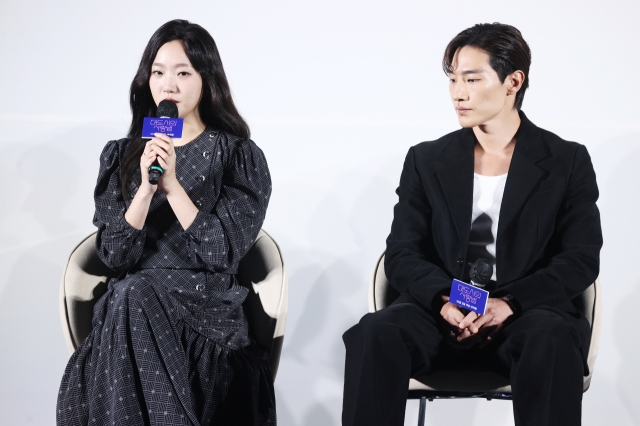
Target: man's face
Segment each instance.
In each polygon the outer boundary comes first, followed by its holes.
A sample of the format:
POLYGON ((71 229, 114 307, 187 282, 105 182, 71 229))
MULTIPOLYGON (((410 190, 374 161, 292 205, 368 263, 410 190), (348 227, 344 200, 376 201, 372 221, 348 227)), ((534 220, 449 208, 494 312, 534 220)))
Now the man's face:
POLYGON ((456 52, 452 62, 452 71, 449 75, 450 81, 449 88, 451 97, 461 126, 467 128, 487 124, 502 113, 512 111, 516 96, 507 96, 512 85, 508 76, 502 84, 497 74, 491 67, 489 61, 490 57, 486 52, 475 47, 465 46, 456 52))

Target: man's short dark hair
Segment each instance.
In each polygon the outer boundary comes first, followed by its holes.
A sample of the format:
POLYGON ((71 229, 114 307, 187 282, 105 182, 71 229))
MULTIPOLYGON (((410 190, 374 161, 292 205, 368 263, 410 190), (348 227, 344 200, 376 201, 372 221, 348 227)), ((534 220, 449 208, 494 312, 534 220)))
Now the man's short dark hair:
POLYGON ((503 84, 507 76, 518 70, 522 71, 525 76, 521 89, 517 92, 514 107, 520 111, 522 105, 525 92, 529 84, 529 70, 531 62, 531 51, 519 30, 512 26, 500 23, 486 24, 477 24, 461 32, 451 40, 446 49, 442 61, 443 69, 447 75, 453 71, 452 64, 456 51, 465 46, 471 46, 485 51, 490 57, 489 61, 490 65, 496 72, 503 84))

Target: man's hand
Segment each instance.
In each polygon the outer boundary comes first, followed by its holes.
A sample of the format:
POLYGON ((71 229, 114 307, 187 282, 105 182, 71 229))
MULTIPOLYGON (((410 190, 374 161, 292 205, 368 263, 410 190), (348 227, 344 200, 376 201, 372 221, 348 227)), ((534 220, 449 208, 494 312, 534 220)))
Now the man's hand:
POLYGON ((514 313, 505 300, 498 298, 488 298, 486 309, 484 315, 476 316, 474 319, 471 314, 467 315, 460 323, 459 328, 463 331, 458 338, 459 341, 467 337, 480 333, 484 330, 492 329, 488 333, 486 340, 491 341, 493 337, 503 326, 505 321, 514 313), (468 334, 464 332, 468 330, 468 334))
POLYGON ((441 315, 452 327, 448 332, 449 333, 448 337, 454 342, 464 342, 456 347, 468 348, 474 345, 483 339, 482 333, 476 333, 473 339, 469 339, 472 335, 468 327, 461 327, 462 322, 472 322, 479 317, 476 313, 472 312, 465 316, 457 305, 448 302, 449 298, 450 297, 442 295, 442 299, 445 303, 440 311, 441 315))
POLYGON ((440 312, 442 317, 451 325, 457 328, 465 318, 464 314, 460 310, 458 306, 449 302, 449 296, 441 296, 443 301, 446 302, 442 307, 440 312))

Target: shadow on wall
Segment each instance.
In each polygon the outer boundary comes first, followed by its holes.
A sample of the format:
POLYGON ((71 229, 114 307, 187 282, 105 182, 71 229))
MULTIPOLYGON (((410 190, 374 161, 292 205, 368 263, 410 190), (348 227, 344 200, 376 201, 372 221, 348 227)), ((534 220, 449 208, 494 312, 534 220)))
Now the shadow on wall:
POLYGON ((278 425, 283 426, 294 426, 295 424, 294 416, 289 407, 285 398, 277 385, 278 382, 276 378, 276 383, 275 390, 276 398, 277 420, 278 425))
POLYGON ((378 177, 371 179, 371 174, 353 171, 340 176, 335 186, 329 189, 309 218, 308 233, 311 249, 285 254, 288 265, 298 266, 290 274, 290 321, 291 333, 286 338, 280 380, 284 379, 286 385, 278 399, 279 422, 286 426, 300 425, 321 426, 340 424, 342 406, 341 402, 344 371, 344 347, 341 335, 367 312, 367 286, 376 260, 384 246, 390 223, 391 210, 395 200, 394 187, 378 177), (386 197, 392 198, 388 206, 379 201, 386 197))
POLYGON ((302 424, 306 426, 327 426, 337 424, 334 420, 331 412, 325 407, 321 404, 315 404, 305 413, 304 419, 302 424))
POLYGON ((2 424, 27 424, 31 418, 34 424, 52 424, 55 420, 55 402, 62 375, 69 356, 64 340, 58 308, 59 284, 65 260, 70 250, 82 235, 75 233, 43 243, 31 246, 17 259, 8 275, 0 302, 0 340, 11 347, 11 350, 0 353, 0 375, 3 385, 0 401, 0 411, 3 417, 2 424))
MULTIPOLYGON (((638 241, 640 237, 640 202, 638 195, 640 184, 640 175, 637 168, 640 163, 640 149, 636 148, 615 168, 615 174, 606 187, 609 199, 608 207, 610 220, 615 217, 615 227, 607 227, 608 232, 605 236, 605 243, 613 245, 615 273, 609 283, 612 289, 622 283, 629 291, 622 291, 625 295, 621 303, 606 310, 606 299, 605 302, 605 312, 610 311, 614 321, 615 336, 622 360, 617 382, 622 401, 634 424, 640 424, 640 407, 637 402, 638 388, 640 381, 640 366, 637 361, 640 348, 636 328, 630 319, 636 317, 640 291, 640 283, 636 266, 639 260, 638 241)), ((640 141, 640 134, 636 134, 624 139, 626 143, 633 141, 637 146, 640 141)), ((614 271, 605 271, 606 274, 614 271)), ((618 143, 613 142, 613 147, 618 143)))
POLYGON ((638 358, 640 350, 640 345, 638 341, 638 334, 634 321, 630 320, 636 316, 638 309, 638 302, 640 299, 640 282, 636 278, 633 292, 626 295, 625 299, 615 308, 614 325, 616 339, 622 358, 620 371, 618 375, 617 383, 622 402, 626 409, 634 424, 640 424, 640 407, 638 404, 638 386, 640 383, 640 367, 638 364, 638 358))
POLYGON ((73 223, 63 216, 63 211, 76 191, 79 178, 78 167, 64 151, 52 147, 56 143, 48 143, 42 145, 25 147, 11 146, 6 148, 12 163, 8 169, 2 169, 10 175, 9 185, 4 186, 5 198, 9 200, 0 211, 0 248, 10 247, 28 242, 35 242, 41 239, 70 232, 75 228, 73 223))
POLYGON ((19 142, 2 147, 5 154, 1 160, 2 170, 10 175, 10 185, 3 186, 3 198, 9 200, 0 211, 0 249, 38 242, 45 238, 57 237, 76 230, 91 228, 93 208, 93 190, 98 172, 100 152, 108 140, 122 135, 121 124, 84 124, 56 135, 49 135, 46 123, 30 123, 31 130, 38 136, 28 136, 19 142))
POLYGON ((71 250, 91 228, 93 205, 92 192, 98 171, 99 155, 108 138, 99 136, 103 134, 118 135, 112 126, 84 124, 76 128, 71 123, 64 133, 52 136, 47 127, 50 123, 29 123, 29 133, 37 136, 6 137, 19 142, 3 147, 2 166, 7 165, 8 180, 3 189, 3 199, 8 200, 0 210, 0 253, 5 252, 12 255, 0 257, 0 340, 9 344, 12 350, 0 352, 0 375, 3 385, 0 389, 0 410, 3 424, 51 424, 55 417, 55 402, 61 378, 69 356, 63 337, 58 309, 59 283, 66 259, 71 250))
MULTIPOLYGON (((640 237, 640 200, 638 196, 640 185, 640 175, 637 168, 640 163, 640 133, 635 133, 608 142, 591 153, 595 164, 609 160, 607 182, 599 181, 602 200, 599 204, 603 218, 604 243, 601 270, 604 298, 604 330, 613 330, 621 361, 616 383, 601 382, 618 394, 620 399, 615 404, 626 411, 633 424, 640 424, 640 406, 637 402, 638 388, 640 381, 640 366, 637 361, 640 350, 637 329, 633 320, 636 316, 640 291, 640 283, 636 266, 639 260, 638 241, 640 237), (605 322, 613 321, 611 327, 605 322)), ((598 364, 607 361, 600 355, 608 353, 614 348, 601 348, 599 358, 596 363, 595 376, 597 376, 598 364)), ((600 411, 609 411, 611 406, 599 401, 600 411)), ((593 391, 600 393, 594 385, 593 391)), ((601 383, 596 378, 595 385, 601 383)))
POLYGON ((76 224, 63 216, 63 210, 77 192, 80 173, 76 164, 64 151, 52 148, 53 144, 31 148, 23 155, 18 164, 19 174, 33 186, 22 206, 22 211, 31 214, 35 220, 52 234, 57 235, 66 233, 76 228, 76 224))
MULTIPOLYGON (((394 187, 381 178, 375 177, 361 192, 354 194, 351 211, 347 213, 344 204, 338 196, 330 195, 324 198, 310 218, 309 237, 322 251, 309 254, 309 258, 318 260, 312 271, 307 267, 297 271, 291 278, 293 288, 299 280, 299 285, 308 287, 309 277, 318 276, 312 285, 288 347, 292 354, 302 361, 304 349, 318 339, 324 330, 331 334, 324 337, 334 343, 330 362, 337 377, 341 380, 343 375, 344 350, 341 338, 343 332, 358 321, 367 311, 367 296, 368 280, 378 256, 383 249, 390 224, 392 206, 395 201, 394 187)), ((355 189, 350 185, 362 183, 363 174, 353 172, 343 175, 338 181, 342 184, 331 189, 328 194, 334 194, 355 189)))
POLYGON ((297 291, 292 291, 294 297, 289 297, 300 307, 301 314, 296 321, 295 329, 286 339, 286 349, 283 354, 283 356, 295 358, 299 362, 305 362, 303 354, 308 345, 315 341, 322 332, 327 320, 325 316, 327 312, 329 303, 330 291, 318 265, 308 265, 298 270, 289 277, 290 288, 294 289, 298 286, 310 286, 310 290, 307 295, 304 301, 298 299, 295 295, 297 291), (310 277, 319 276, 312 285, 308 284, 310 277))

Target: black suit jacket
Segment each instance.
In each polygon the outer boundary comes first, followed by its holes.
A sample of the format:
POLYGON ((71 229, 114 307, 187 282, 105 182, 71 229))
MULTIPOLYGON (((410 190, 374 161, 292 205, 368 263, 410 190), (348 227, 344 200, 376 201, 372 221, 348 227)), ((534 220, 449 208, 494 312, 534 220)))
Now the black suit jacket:
MULTIPOLYGON (((599 256, 602 240, 599 212, 596 203, 598 192, 594 170, 587 149, 578 143, 565 141, 556 135, 533 125, 521 111, 521 122, 501 204, 496 245, 497 290, 492 294, 508 293, 513 295, 524 311, 542 307, 559 311, 573 319, 585 343, 584 321, 570 301, 595 281, 599 272, 599 256)), ((438 303, 437 296, 450 290, 452 278, 462 279, 471 225, 473 186, 475 136, 472 129, 461 129, 434 141, 421 143, 411 148, 407 155, 397 191, 399 202, 395 207, 391 232, 387 240, 385 271, 392 285, 403 295, 408 295, 430 310, 438 303)))

